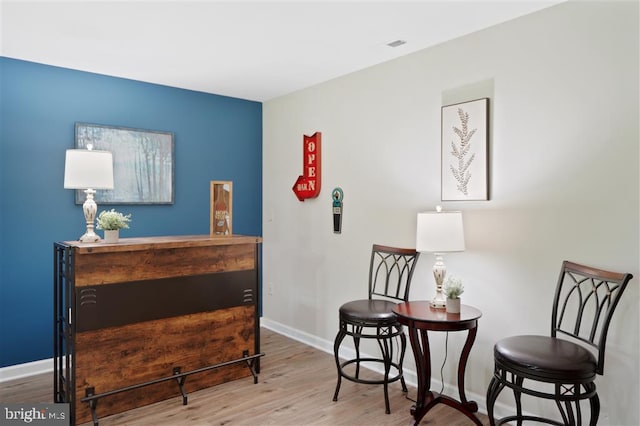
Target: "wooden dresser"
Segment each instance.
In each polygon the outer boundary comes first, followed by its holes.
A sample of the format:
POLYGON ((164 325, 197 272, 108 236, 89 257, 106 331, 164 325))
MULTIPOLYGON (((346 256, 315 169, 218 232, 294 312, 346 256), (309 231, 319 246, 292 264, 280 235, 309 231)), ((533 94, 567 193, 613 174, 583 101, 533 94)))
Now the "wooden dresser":
POLYGON ((54 402, 70 403, 71 425, 92 420, 96 425, 99 418, 172 397, 186 405, 189 392, 243 377, 253 376, 255 384, 259 370, 259 315, 260 237, 230 236, 214 238, 199 235, 121 239, 115 244, 69 241, 54 243, 54 402))

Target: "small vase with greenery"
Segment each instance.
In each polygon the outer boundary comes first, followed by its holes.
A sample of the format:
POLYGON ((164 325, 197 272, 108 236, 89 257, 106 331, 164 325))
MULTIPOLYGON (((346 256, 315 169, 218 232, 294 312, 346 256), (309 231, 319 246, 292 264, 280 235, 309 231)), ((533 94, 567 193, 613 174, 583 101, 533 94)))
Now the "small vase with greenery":
POLYGON ((461 279, 450 277, 446 279, 443 287, 443 291, 447 297, 446 306, 447 312, 454 313, 460 313, 460 296, 464 291, 464 287, 461 279))
POLYGON ((129 228, 129 222, 131 222, 131 214, 124 215, 114 209, 101 211, 97 219, 97 229, 104 230, 105 232, 105 241, 109 243, 113 242, 117 242, 119 236, 118 235, 120 229, 125 229, 129 228))

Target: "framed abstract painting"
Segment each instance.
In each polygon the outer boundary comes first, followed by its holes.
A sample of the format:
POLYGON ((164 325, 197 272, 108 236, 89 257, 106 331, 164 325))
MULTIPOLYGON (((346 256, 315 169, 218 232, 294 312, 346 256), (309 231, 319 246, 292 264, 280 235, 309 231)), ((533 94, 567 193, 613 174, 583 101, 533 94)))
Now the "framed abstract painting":
MULTIPOLYGON (((75 123, 75 148, 86 148, 91 144, 94 149, 110 151, 113 155, 114 167, 114 190, 96 190, 95 199, 99 205, 112 204, 174 204, 174 136, 172 132, 167 132, 83 123, 75 123)), ((84 202, 85 196, 83 190, 76 190, 76 205, 84 202)))

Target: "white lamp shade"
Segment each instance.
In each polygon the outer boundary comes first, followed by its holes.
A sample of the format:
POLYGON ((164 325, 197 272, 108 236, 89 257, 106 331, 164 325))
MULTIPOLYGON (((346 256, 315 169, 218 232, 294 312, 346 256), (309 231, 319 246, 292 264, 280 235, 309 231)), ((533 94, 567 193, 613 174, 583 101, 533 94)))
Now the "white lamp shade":
POLYGON ((438 253, 464 251, 465 247, 462 212, 458 211, 438 211, 417 213, 417 225, 416 248, 417 252, 425 252, 438 253))
POLYGON ((70 149, 66 150, 64 184, 64 188, 69 189, 113 189, 114 185, 113 174, 113 157, 111 152, 107 151, 79 149, 70 149))

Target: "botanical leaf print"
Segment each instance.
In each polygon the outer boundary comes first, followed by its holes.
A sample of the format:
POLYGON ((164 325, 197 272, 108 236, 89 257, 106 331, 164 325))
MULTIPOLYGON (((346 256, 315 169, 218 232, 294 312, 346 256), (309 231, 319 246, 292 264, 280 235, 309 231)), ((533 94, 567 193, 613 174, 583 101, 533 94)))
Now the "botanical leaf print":
POLYGON ((469 152, 471 147, 471 140, 477 129, 468 130, 469 114, 458 108, 457 110, 459 118, 461 122, 461 128, 453 127, 453 132, 459 137, 459 142, 451 141, 451 155, 457 159, 457 164, 455 168, 453 164, 449 165, 451 173, 457 182, 457 190, 468 196, 468 185, 472 175, 469 170, 469 168, 475 157, 475 153, 467 158, 469 152))

